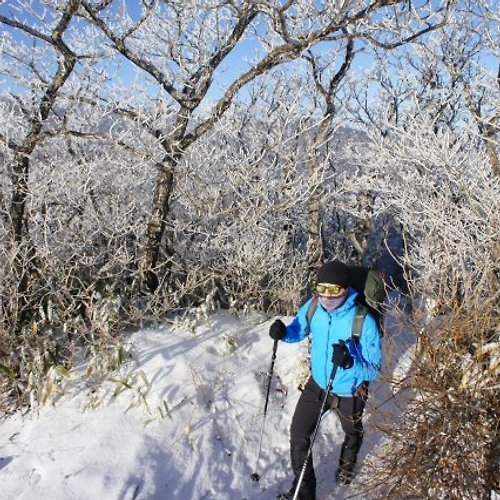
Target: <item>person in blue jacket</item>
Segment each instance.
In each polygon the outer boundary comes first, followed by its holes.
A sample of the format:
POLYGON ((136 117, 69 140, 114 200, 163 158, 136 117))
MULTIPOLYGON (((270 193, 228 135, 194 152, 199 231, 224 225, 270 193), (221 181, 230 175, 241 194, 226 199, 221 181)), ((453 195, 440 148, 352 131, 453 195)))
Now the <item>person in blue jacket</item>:
MULTIPOLYGON (((349 286, 349 267, 337 260, 322 264, 318 272, 315 290, 316 296, 303 305, 291 323, 287 326, 279 319, 270 326, 269 335, 274 339, 292 343, 302 341, 309 335, 311 339, 310 355, 311 375, 298 401, 292 420, 290 431, 290 451, 292 467, 295 477, 290 491, 279 496, 283 500, 293 499, 296 487, 304 465, 313 432, 320 415, 323 399, 327 398, 323 411, 334 409, 338 415, 345 437, 341 447, 339 463, 336 473, 336 481, 345 485, 351 483, 358 454, 363 438, 362 416, 368 394, 368 383, 377 377, 381 364, 380 332, 377 321, 369 314, 364 318, 360 341, 354 341, 351 337, 358 293, 349 286), (307 311, 312 300, 318 300, 318 305, 308 326, 307 311), (330 393, 325 393, 335 364, 337 368, 330 393)), ((315 500, 316 482, 311 454, 298 493, 298 500, 315 500)))

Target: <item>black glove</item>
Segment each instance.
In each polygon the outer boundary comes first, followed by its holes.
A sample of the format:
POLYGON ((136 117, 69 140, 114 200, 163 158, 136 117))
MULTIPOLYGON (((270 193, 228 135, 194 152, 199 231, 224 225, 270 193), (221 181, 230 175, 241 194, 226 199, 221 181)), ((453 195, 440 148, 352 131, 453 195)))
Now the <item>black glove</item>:
POLYGON ((333 344, 333 351, 332 360, 333 364, 344 369, 348 369, 352 367, 354 363, 353 358, 349 351, 348 347, 344 341, 340 341, 340 343, 333 344))
POLYGON ((287 330, 286 331, 286 326, 281 320, 277 320, 270 326, 269 333, 270 337, 274 340, 279 340, 283 339, 286 334, 287 330))

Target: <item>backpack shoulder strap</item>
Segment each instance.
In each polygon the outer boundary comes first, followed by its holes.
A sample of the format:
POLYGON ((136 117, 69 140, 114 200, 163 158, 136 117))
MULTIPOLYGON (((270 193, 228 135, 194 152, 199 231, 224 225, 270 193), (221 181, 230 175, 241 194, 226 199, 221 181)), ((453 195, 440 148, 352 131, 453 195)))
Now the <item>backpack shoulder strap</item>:
POLYGON ((351 335, 351 337, 356 345, 361 339, 362 331, 364 320, 368 312, 368 308, 361 304, 356 305, 355 315, 353 321, 351 335))
POLYGON ((310 304, 306 313, 307 326, 306 335, 310 335, 310 330, 312 319, 316 310, 318 306, 318 301, 317 297, 313 297, 313 299, 310 304))

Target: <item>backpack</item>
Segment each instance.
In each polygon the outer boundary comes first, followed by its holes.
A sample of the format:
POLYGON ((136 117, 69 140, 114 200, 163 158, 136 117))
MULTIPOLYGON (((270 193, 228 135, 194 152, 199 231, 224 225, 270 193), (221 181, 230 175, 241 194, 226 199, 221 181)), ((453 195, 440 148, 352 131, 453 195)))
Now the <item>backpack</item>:
MULTIPOLYGON (((356 300, 356 309, 351 332, 351 337, 356 344, 360 342, 364 320, 368 313, 372 314, 378 325, 382 336, 383 334, 383 304, 386 293, 386 287, 382 275, 369 268, 358 266, 349 266, 350 280, 350 286, 358 292, 356 300)), ((316 295, 310 304, 306 313, 307 325, 307 334, 309 334, 311 322, 318 305, 318 300, 316 295)))

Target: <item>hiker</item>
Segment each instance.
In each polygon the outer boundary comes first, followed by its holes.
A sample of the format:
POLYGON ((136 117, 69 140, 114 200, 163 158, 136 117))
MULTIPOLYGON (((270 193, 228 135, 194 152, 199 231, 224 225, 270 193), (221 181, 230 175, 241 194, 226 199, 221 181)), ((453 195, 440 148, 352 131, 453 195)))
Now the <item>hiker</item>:
MULTIPOLYGON (((290 491, 277 497, 283 500, 292 499, 302 471, 323 401, 327 397, 323 412, 331 409, 335 410, 339 418, 345 437, 341 447, 339 463, 336 473, 336 481, 341 484, 349 484, 353 477, 357 457, 363 438, 362 414, 368 395, 368 383, 378 375, 381 363, 380 333, 377 321, 370 313, 364 317, 358 340, 352 339, 353 323, 357 307, 358 292, 350 286, 350 268, 337 260, 324 263, 318 271, 314 297, 303 305, 292 322, 287 326, 279 319, 270 326, 269 334, 272 339, 293 343, 301 341, 309 334, 312 342, 310 352, 311 374, 297 403, 290 428, 290 451, 292 468, 295 478, 290 491), (312 318, 308 317, 311 303, 316 300, 318 305, 312 318), (330 394, 325 394, 329 379, 335 373, 330 394)), ((299 487, 298 500, 315 500, 316 483, 312 455, 310 456, 299 487)))

